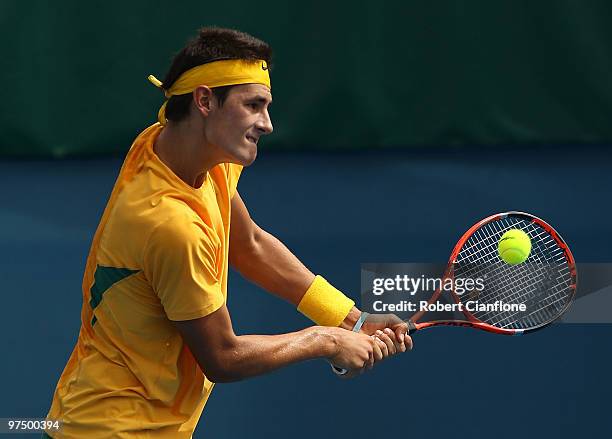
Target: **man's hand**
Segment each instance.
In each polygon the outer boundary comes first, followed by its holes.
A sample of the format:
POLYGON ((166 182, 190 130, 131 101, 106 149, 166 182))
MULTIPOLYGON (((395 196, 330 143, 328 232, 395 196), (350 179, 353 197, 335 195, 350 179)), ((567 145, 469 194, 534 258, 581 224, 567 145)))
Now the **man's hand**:
MULTIPOLYGON (((394 314, 377 314, 368 316, 359 333, 354 333, 344 329, 340 329, 339 337, 343 346, 336 356, 328 358, 333 364, 349 371, 341 378, 351 378, 373 367, 375 363, 383 360, 393 355, 412 349, 413 345, 412 339, 407 333, 407 324, 394 314), (371 356, 360 368, 358 363, 364 360, 364 356, 352 363, 353 367, 349 366, 348 357, 356 354, 351 350, 358 346, 357 342, 362 343, 366 341, 364 335, 374 342, 371 343, 373 358, 371 356), (362 338, 350 338, 348 334, 361 335, 362 338)), ((362 349, 369 345, 363 344, 362 349)), ((334 331, 335 328, 328 328, 334 331)))
POLYGON ((365 334, 374 336, 383 341, 385 346, 383 350, 386 348, 385 357, 401 352, 412 349, 413 345, 412 339, 407 333, 408 329, 407 324, 394 314, 370 314, 367 318, 360 331, 365 334))
MULTIPOLYGON (((380 347, 383 355, 382 359, 413 349, 413 342, 411 338, 407 333, 408 325, 394 314, 370 314, 360 329, 360 333, 368 335, 378 341, 380 347)), ((355 325, 361 315, 361 311, 354 306, 340 326, 340 327, 346 330, 351 330, 355 325)), ((351 378, 363 372, 361 369, 356 370, 347 368, 349 372, 340 376, 343 378, 351 378)))
POLYGON ((382 341, 362 333, 356 333, 341 328, 327 327, 321 327, 320 331, 333 338, 334 348, 327 358, 335 366, 341 368, 356 371, 360 373, 373 367, 376 362, 380 361, 386 357, 385 352, 387 348, 382 341))

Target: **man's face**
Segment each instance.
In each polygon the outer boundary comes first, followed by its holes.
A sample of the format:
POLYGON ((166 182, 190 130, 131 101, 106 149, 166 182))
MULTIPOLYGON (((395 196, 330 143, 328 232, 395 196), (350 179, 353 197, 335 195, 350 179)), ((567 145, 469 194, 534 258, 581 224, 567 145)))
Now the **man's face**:
POLYGON ((257 144, 261 136, 272 132, 273 128, 268 110, 272 100, 271 92, 265 85, 257 84, 242 84, 231 88, 222 106, 219 106, 218 100, 214 98, 206 121, 205 133, 207 141, 217 149, 223 162, 229 162, 248 166, 255 160, 257 153, 257 144))

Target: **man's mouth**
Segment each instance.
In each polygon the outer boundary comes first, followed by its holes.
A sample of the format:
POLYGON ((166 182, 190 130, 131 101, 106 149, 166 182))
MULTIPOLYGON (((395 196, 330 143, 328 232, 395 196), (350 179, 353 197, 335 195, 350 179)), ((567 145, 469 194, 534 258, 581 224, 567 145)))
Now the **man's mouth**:
POLYGON ((257 144, 258 140, 258 139, 252 136, 247 135, 246 138, 251 142, 255 144, 257 144))

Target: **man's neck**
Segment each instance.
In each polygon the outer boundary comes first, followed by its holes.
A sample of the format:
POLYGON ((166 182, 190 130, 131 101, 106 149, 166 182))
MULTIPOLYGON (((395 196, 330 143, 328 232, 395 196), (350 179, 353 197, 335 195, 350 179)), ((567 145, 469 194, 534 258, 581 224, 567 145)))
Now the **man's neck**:
POLYGON ((182 180, 187 184, 195 188, 199 188, 203 183, 210 168, 216 164, 207 159, 203 153, 205 149, 202 144, 200 139, 189 128, 188 124, 168 124, 160 133, 153 147, 155 152, 163 163, 169 168, 182 180))

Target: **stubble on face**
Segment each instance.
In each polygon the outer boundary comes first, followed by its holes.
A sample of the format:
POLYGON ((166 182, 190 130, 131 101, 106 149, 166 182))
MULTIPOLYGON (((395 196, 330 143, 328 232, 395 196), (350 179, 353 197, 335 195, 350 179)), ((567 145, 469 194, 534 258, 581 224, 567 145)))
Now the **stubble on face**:
POLYGON ((266 86, 258 84, 245 84, 232 87, 222 106, 215 98, 214 109, 210 114, 207 122, 206 133, 207 140, 217 149, 220 155, 221 162, 228 162, 248 166, 255 160, 257 153, 257 146, 261 136, 272 133, 272 126, 268 110, 272 100, 271 92, 266 86))

